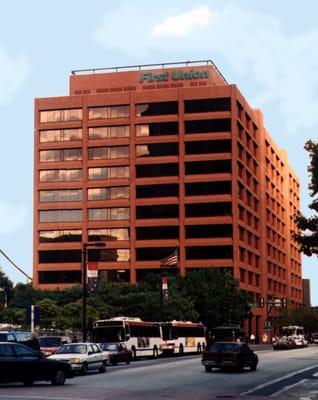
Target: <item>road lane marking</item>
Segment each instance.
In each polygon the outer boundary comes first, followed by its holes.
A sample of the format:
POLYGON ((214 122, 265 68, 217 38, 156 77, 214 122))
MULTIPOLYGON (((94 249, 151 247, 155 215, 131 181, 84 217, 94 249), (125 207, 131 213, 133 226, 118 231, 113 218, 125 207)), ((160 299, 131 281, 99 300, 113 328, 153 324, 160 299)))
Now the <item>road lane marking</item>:
POLYGON ((298 370, 288 374, 265 383, 257 386, 245 392, 241 393, 240 392, 240 396, 244 396, 252 393, 258 390, 262 389, 271 385, 277 383, 294 376, 310 370, 313 369, 318 368, 318 364, 312 366, 304 368, 305 369, 298 370))
POLYGON ((295 387, 308 381, 308 379, 304 379, 299 381, 294 384, 283 387, 282 389, 276 392, 271 394, 269 397, 276 397, 286 391, 295 387))

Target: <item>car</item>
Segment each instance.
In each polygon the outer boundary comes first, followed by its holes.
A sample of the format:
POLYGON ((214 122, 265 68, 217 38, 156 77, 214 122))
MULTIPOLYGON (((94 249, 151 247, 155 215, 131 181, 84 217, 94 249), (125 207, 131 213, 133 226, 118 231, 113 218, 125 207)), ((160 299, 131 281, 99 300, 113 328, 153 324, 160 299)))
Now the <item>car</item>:
POLYGON ((40 345, 40 349, 42 353, 46 356, 48 356, 54 354, 62 345, 67 344, 72 342, 72 339, 68 336, 40 336, 36 339, 38 339, 40 345))
POLYGON ((295 341, 291 339, 292 338, 285 336, 283 336, 278 338, 273 341, 273 349, 276 350, 283 350, 292 349, 296 347, 295 341))
POLYGON ((74 374, 69 364, 65 362, 54 360, 50 360, 46 358, 38 351, 36 351, 22 344, 5 342, 0 342, 0 383, 19 382, 23 382, 24 385, 30 386, 36 381, 40 381, 44 380, 49 381, 54 385, 64 385, 66 378, 72 378, 74 374))
POLYGON ((38 340, 34 334, 30 332, 26 331, 0 331, 0 342, 13 342, 23 344, 35 350, 39 351, 40 349, 40 345, 38 340))
POLYGON ((121 362, 128 364, 130 363, 132 357, 132 353, 131 351, 127 349, 126 345, 123 343, 99 343, 99 345, 103 352, 106 356, 110 364, 115 365, 116 365, 121 362))
POLYGON ((211 372, 213 368, 234 368, 242 372, 245 367, 249 367, 253 371, 257 370, 258 360, 258 356, 254 352, 246 343, 240 342, 216 342, 210 344, 204 351, 202 357, 202 364, 205 368, 206 372, 211 372))
POLYGON ((67 361, 71 366, 73 371, 81 373, 83 375, 87 374, 88 370, 94 370, 98 369, 102 373, 106 371, 106 367, 107 361, 106 357, 100 347, 95 343, 69 343, 71 344, 66 344, 56 351, 56 353, 48 357, 48 359, 51 359, 67 361))
POLYGON ((316 332, 312 334, 312 343, 317 344, 318 344, 318 332, 317 334, 316 332))

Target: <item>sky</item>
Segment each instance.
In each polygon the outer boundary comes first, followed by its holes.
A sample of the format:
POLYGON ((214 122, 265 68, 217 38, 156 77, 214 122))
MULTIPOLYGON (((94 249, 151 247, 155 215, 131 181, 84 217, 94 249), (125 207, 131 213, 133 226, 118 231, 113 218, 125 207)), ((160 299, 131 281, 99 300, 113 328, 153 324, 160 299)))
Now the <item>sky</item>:
MULTIPOLYGON (((0 248, 20 267, 32 276, 34 111, 34 98, 68 95, 70 72, 75 69, 98 68, 156 63, 202 60, 213 60, 229 83, 236 84, 252 107, 262 109, 266 127, 278 146, 287 150, 290 163, 301 181, 301 208, 304 215, 310 215, 307 167, 309 163, 308 153, 302 148, 308 139, 318 140, 318 26, 317 22, 318 4, 315 0, 306 0, 301 3, 295 0, 235 0, 196 1, 180 0, 169 1, 117 0, 73 0, 48 2, 37 0, 20 1, 12 0, 1 3, 0 24, 0 118, 1 122, 0 169, 1 184, 0 195, 0 248)), ((311 280, 311 305, 318 305, 318 259, 303 257, 303 277, 311 280)), ((0 254, 0 266, 13 282, 26 282, 25 277, 19 272, 0 254)))

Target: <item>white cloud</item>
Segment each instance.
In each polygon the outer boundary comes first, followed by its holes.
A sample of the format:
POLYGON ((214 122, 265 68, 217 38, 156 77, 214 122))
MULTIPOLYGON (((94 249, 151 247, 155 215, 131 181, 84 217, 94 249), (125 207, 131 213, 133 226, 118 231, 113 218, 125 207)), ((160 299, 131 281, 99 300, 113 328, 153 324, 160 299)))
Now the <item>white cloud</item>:
POLYGON ((181 37, 187 36, 189 34, 194 30, 200 28, 206 28, 210 23, 218 14, 210 11, 207 6, 202 6, 192 10, 179 15, 166 18, 160 23, 156 24, 149 35, 156 37, 164 36, 181 37))
POLYGON ((0 234, 11 234, 19 230, 25 221, 27 217, 27 208, 24 206, 11 206, 0 202, 0 234))
POLYGON ((24 55, 20 54, 14 57, 10 57, 3 46, 0 45, 0 106, 7 104, 11 101, 24 82, 28 74, 29 70, 29 66, 26 58, 24 55))

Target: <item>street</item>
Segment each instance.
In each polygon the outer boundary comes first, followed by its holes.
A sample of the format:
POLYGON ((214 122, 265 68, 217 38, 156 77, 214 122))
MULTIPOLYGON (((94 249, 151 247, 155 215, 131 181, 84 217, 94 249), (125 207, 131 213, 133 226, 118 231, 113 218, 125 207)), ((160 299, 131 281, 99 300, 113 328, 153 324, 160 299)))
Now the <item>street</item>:
POLYGON ((71 399, 82 400, 94 399, 98 400, 123 399, 141 399, 145 400, 166 399, 209 399, 217 397, 256 396, 273 396, 278 398, 293 395, 298 384, 304 382, 318 372, 318 346, 313 345, 307 348, 283 351, 262 350, 257 352, 259 357, 259 365, 256 372, 252 372, 246 369, 243 373, 233 372, 226 372, 215 370, 211 373, 206 373, 201 364, 201 357, 196 355, 172 358, 164 358, 156 360, 139 360, 128 365, 108 366, 106 374, 90 373, 86 376, 79 376, 67 381, 64 387, 56 387, 46 383, 37 383, 31 387, 25 387, 19 384, 11 385, 1 385, 0 398, 21 399, 50 399, 67 400, 71 399))

